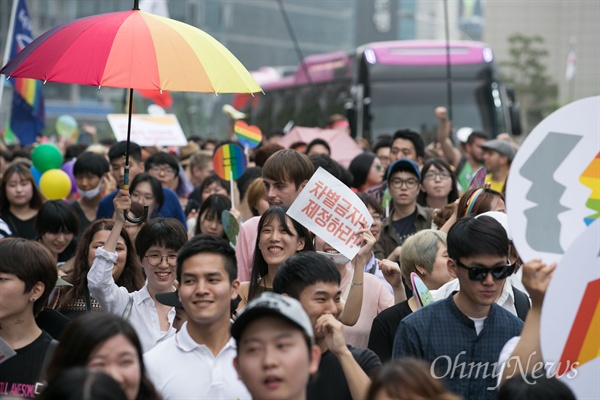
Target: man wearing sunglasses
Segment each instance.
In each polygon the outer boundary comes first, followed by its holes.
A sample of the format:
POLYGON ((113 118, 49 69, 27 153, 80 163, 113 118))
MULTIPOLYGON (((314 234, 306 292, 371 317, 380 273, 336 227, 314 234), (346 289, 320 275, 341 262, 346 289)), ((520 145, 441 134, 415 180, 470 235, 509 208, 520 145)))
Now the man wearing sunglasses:
POLYGON ((431 370, 435 377, 444 379, 450 390, 468 399, 495 399, 496 378, 498 373, 497 360, 504 343, 512 337, 520 334, 523 323, 516 317, 495 303, 507 277, 513 272, 514 268, 508 260, 508 237, 502 225, 492 217, 483 217, 476 218, 469 217, 459 220, 450 230, 447 238, 448 256, 448 268, 451 275, 457 278, 461 289, 447 298, 434 303, 402 320, 396 333, 393 350, 393 358, 414 357, 432 362, 431 370))

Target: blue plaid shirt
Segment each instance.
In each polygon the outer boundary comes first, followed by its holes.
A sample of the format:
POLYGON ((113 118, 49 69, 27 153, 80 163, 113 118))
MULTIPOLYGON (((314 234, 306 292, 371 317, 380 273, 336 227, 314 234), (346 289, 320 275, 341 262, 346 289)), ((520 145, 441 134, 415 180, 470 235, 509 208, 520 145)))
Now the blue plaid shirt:
POLYGON ((413 357, 425 360, 432 363, 432 376, 445 379, 448 389, 470 400, 479 399, 496 399, 496 382, 499 371, 497 361, 504 344, 511 338, 520 334, 523 325, 522 321, 494 303, 484 323, 484 327, 478 336, 476 332, 474 322, 457 308, 451 295, 445 299, 432 304, 413 313, 402 320, 396 333, 393 348, 393 358, 413 357))

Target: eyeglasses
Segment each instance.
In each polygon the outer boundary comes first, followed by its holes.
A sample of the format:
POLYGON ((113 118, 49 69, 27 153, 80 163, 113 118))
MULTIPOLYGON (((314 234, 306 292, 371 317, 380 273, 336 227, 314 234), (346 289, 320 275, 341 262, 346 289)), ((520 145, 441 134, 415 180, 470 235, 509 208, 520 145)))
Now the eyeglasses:
POLYGON ((145 255, 145 257, 148 261, 148 263, 152 266, 157 266, 161 264, 164 258, 167 260, 167 264, 171 266, 176 266, 177 260, 177 255, 175 254, 171 254, 164 256, 158 253, 153 253, 145 255))
POLYGON ((469 267, 465 265, 458 260, 454 260, 456 265, 467 270, 469 279, 475 281, 482 281, 486 279, 490 272, 495 280, 501 280, 506 278, 514 272, 515 266, 514 264, 509 264, 497 266, 491 268, 485 267, 469 267))
POLYGON ((412 189, 416 187, 418 183, 419 182, 415 179, 411 179, 403 180, 399 178, 395 178, 390 180, 390 184, 393 188, 398 189, 405 185, 408 189, 412 189))
POLYGON ((441 180, 449 179, 451 176, 451 174, 447 172, 438 172, 440 173, 433 172, 429 172, 425 174, 424 177, 427 180, 434 180, 437 178, 439 178, 441 180))
POLYGON ((171 167, 167 166, 163 167, 157 166, 153 166, 148 170, 151 172, 155 174, 174 175, 175 175, 175 170, 171 167))

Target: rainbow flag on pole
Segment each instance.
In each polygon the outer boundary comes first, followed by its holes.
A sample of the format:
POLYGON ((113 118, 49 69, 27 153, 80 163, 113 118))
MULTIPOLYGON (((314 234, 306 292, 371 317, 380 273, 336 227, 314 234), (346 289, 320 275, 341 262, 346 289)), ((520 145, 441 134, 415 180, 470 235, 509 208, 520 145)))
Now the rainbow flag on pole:
MULTIPOLYGON (((7 81, 13 86, 13 92, 12 109, 10 117, 10 129, 24 146, 35 142, 37 136, 44 127, 45 121, 44 102, 42 90, 42 82, 37 80, 22 78, 12 78, 7 81)), ((32 25, 25 2, 25 0, 14 0, 17 6, 13 8, 11 23, 13 28, 9 35, 10 50, 7 61, 11 59, 33 40, 32 25)))

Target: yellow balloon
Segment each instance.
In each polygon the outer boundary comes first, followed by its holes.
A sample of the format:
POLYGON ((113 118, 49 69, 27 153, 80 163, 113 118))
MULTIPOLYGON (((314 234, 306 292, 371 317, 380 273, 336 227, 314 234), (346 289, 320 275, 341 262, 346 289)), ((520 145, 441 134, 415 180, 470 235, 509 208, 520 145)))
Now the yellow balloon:
POLYGON ((63 199, 69 195, 71 190, 71 180, 67 173, 59 169, 52 169, 47 171, 41 176, 39 184, 40 190, 45 197, 50 200, 54 200, 63 199))

